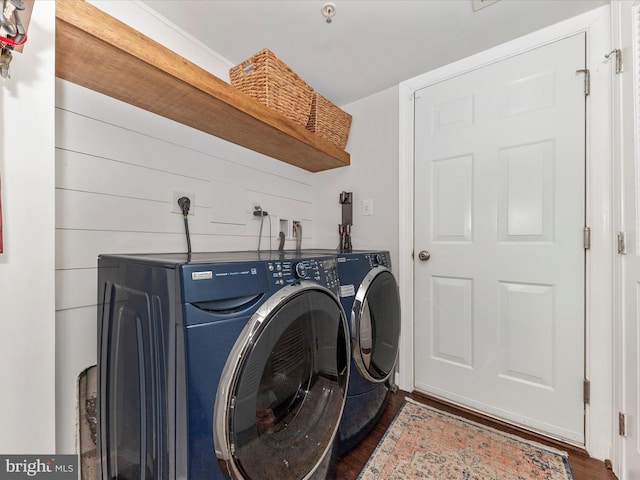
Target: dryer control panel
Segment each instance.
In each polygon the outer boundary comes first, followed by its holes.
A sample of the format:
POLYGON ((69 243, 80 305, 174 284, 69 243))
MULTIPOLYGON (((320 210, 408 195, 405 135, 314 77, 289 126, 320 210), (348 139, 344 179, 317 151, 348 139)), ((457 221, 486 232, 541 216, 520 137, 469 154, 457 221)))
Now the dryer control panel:
POLYGON ((390 261, 388 253, 384 252, 379 252, 375 253, 370 253, 365 255, 369 263, 370 267, 381 266, 388 267, 386 268, 391 268, 390 261))

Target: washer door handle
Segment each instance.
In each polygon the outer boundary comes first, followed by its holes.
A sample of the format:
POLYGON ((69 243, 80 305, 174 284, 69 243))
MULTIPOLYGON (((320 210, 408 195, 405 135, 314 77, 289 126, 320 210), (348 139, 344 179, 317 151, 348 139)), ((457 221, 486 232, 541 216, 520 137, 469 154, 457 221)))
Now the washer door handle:
POLYGON ((423 250, 419 252, 419 259, 422 261, 427 261, 429 260, 431 256, 430 252, 426 250, 423 250))

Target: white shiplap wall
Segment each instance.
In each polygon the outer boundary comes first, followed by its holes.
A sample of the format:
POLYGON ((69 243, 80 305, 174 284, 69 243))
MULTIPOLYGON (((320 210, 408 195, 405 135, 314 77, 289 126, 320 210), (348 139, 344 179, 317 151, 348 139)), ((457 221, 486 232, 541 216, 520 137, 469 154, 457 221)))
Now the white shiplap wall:
MULTIPOLYGON (((183 216, 171 212, 171 190, 193 192, 195 199, 195 207, 189 221, 193 251, 253 250, 257 248, 260 223, 252 213, 254 203, 259 203, 272 217, 272 245, 276 249, 280 218, 302 220, 304 240, 310 246, 312 231, 312 174, 59 79, 56 84, 56 229, 57 421, 57 444, 59 453, 75 452, 76 398, 75 383, 82 370, 96 363, 96 303, 97 257, 101 253, 186 251, 183 216), (242 204, 234 224, 214 222, 221 209, 229 208, 221 203, 242 204), (219 189, 226 186, 227 199, 217 198, 219 189)), ((266 218, 263 228, 262 249, 269 248, 269 224, 266 218)), ((286 248, 294 248, 294 240, 288 240, 286 248)))

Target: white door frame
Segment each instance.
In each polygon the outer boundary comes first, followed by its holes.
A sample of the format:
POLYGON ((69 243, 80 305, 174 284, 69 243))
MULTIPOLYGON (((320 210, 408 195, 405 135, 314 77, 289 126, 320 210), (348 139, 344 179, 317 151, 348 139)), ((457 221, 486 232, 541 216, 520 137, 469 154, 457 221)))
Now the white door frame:
POLYGON ((591 248, 587 254, 585 296, 586 300, 585 351, 585 375, 591 382, 591 400, 585 411, 585 447, 592 457, 603 459, 611 457, 613 423, 612 419, 613 363, 612 337, 613 285, 612 169, 611 152, 611 81, 609 64, 604 62, 604 55, 610 52, 610 6, 605 6, 406 81, 399 84, 399 221, 400 225, 398 274, 402 309, 402 324, 397 384, 403 390, 414 391, 413 349, 414 281, 413 259, 414 175, 413 136, 414 126, 413 95, 416 90, 526 51, 580 32, 587 32, 587 64, 591 74, 591 91, 587 105, 587 193, 586 206, 587 221, 591 229, 591 248))
MULTIPOLYGON (((623 71, 628 75, 614 75, 613 86, 613 131, 614 189, 616 193, 617 206, 615 215, 616 229, 627 233, 627 254, 638 256, 637 222, 633 217, 637 217, 637 207, 629 209, 629 196, 637 196, 638 183, 636 179, 631 187, 626 177, 627 168, 626 164, 633 162, 637 164, 637 147, 639 139, 637 133, 637 99, 638 71, 635 65, 637 58, 632 43, 637 42, 634 27, 637 23, 629 21, 637 14, 637 10, 640 6, 640 0, 612 0, 611 5, 613 46, 622 50, 624 66, 623 71)), ((615 380, 613 417, 614 421, 614 443, 612 461, 614 472, 623 480, 628 470, 625 442, 637 441, 638 433, 632 426, 631 438, 627 439, 617 434, 616 423, 618 412, 624 412, 631 418, 636 418, 639 412, 626 410, 633 405, 626 405, 625 390, 636 388, 638 379, 629 385, 625 380, 628 376, 624 359, 627 341, 634 341, 625 337, 625 318, 627 314, 626 283, 631 280, 627 275, 626 255, 617 255, 615 261, 615 303, 614 342, 616 355, 614 359, 614 370, 615 380)))

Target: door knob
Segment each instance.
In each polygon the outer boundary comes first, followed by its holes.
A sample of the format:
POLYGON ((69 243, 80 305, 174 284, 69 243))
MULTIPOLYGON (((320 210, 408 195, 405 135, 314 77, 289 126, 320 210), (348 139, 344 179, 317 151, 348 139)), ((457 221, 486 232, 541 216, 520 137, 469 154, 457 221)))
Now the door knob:
POLYGON ((431 255, 429 251, 424 250, 419 252, 419 259, 422 261, 427 261, 430 259, 431 255))

